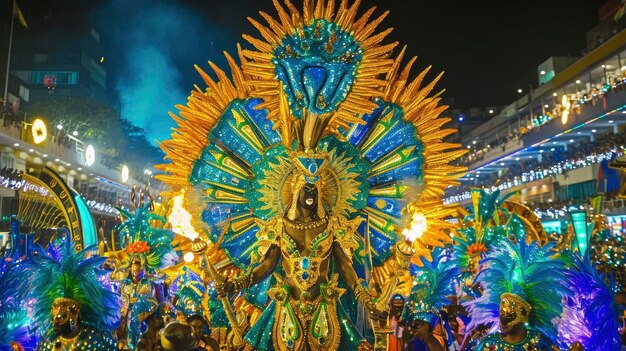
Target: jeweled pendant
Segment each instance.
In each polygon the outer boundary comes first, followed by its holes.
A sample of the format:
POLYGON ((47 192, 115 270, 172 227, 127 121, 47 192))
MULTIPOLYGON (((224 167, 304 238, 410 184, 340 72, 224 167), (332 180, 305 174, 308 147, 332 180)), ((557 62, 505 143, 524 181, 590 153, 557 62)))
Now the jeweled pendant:
POLYGON ((300 261, 300 268, 304 270, 308 270, 310 267, 310 261, 309 257, 302 257, 300 261))

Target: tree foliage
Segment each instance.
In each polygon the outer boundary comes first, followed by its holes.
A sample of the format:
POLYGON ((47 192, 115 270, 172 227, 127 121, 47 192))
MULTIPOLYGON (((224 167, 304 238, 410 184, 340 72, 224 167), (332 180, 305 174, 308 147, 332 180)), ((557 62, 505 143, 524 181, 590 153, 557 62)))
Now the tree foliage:
POLYGON ((50 100, 41 100, 28 105, 24 110, 30 114, 41 117, 48 122, 49 130, 58 136, 64 133, 71 135, 75 130, 77 133, 76 138, 88 144, 93 144, 103 157, 102 161, 111 168, 123 163, 129 165, 134 169, 141 170, 161 162, 164 155, 160 149, 150 143, 143 128, 134 125, 131 121, 121 118, 118 112, 108 104, 88 98, 78 97, 60 96, 50 100), (62 125, 62 130, 57 130, 57 125, 62 125))
POLYGON ((164 157, 162 150, 151 144, 148 140, 144 129, 133 124, 128 119, 121 119, 122 130, 127 144, 125 149, 124 162, 128 163, 135 166, 135 169, 143 169, 162 162, 164 157))
POLYGON ((61 132, 71 134, 76 131, 76 137, 86 143, 93 144, 100 152, 113 156, 122 149, 124 140, 122 127, 118 112, 109 105, 93 99, 78 97, 60 96, 50 100, 42 100, 29 105, 25 109, 28 113, 42 117, 48 122, 50 130, 58 133, 57 125, 63 126, 61 132))

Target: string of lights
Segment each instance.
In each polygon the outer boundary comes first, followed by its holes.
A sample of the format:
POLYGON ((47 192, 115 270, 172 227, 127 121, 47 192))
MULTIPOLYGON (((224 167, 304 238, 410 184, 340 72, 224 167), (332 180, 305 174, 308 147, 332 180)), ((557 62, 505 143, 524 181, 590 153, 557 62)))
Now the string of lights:
MULTIPOLYGON (((626 145, 613 146, 613 148, 606 152, 591 154, 581 158, 566 160, 556 163, 548 167, 528 171, 514 177, 512 180, 503 182, 497 186, 493 185, 489 186, 485 184, 484 186, 492 191, 498 190, 502 191, 531 182, 558 175, 570 170, 587 167, 596 164, 600 163, 605 160, 610 160, 617 156, 621 156, 626 149, 626 145)), ((465 191, 461 193, 447 197, 444 201, 445 204, 450 204, 462 202, 470 199, 471 195, 470 191, 465 191)))

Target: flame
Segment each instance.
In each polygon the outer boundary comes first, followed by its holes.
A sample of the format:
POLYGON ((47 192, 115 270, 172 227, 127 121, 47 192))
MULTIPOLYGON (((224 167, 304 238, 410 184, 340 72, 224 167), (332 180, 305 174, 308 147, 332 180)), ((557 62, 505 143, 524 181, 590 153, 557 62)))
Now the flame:
POLYGON ((408 227, 404 229, 402 233, 409 242, 414 242, 416 239, 421 238, 426 231, 428 227, 427 219, 423 213, 419 212, 414 212, 412 217, 412 221, 409 223, 408 227))
POLYGON ((172 199, 173 203, 172 209, 168 217, 168 221, 172 226, 172 231, 175 233, 186 237, 193 241, 195 239, 199 237, 199 235, 195 230, 191 223, 192 216, 184 207, 183 203, 184 195, 184 191, 181 191, 181 193, 172 199))

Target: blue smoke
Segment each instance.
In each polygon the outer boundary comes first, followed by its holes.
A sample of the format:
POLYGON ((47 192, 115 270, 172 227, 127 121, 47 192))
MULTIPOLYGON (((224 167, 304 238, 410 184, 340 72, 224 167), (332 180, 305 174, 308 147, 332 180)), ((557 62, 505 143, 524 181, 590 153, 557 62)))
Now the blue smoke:
POLYGON ((185 104, 193 85, 202 81, 192 65, 196 63, 205 69, 207 60, 212 60, 222 67, 226 64, 222 54, 223 49, 233 49, 235 40, 225 29, 215 27, 205 21, 201 12, 178 1, 134 0, 112 0, 96 11, 94 18, 98 28, 103 32, 107 41, 107 68, 109 76, 108 80, 119 96, 121 117, 130 120, 136 125, 145 129, 147 137, 151 142, 169 139, 175 123, 168 115, 168 111, 176 111, 175 104, 185 104))

